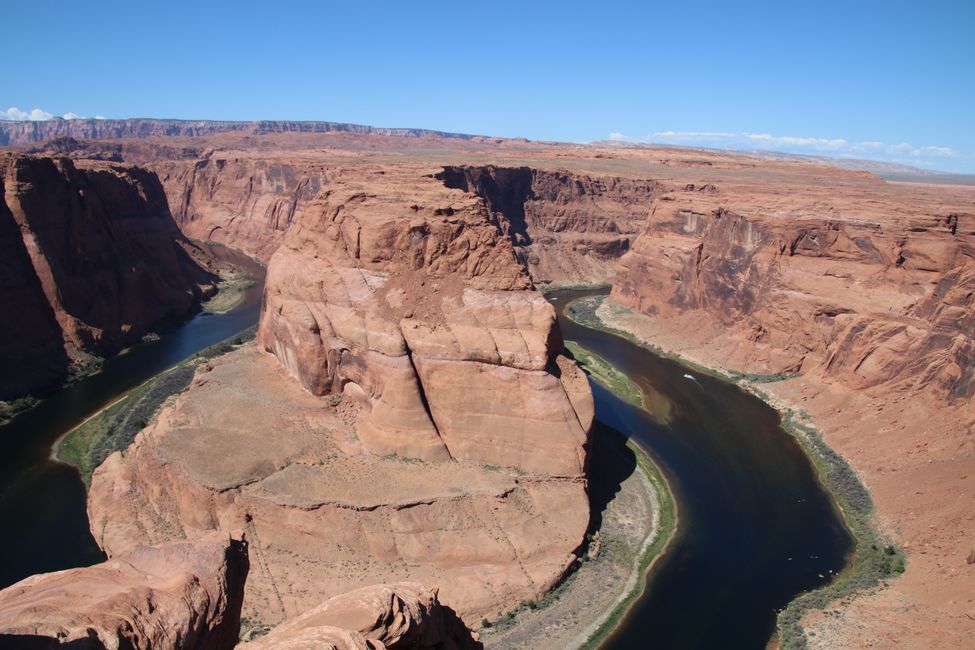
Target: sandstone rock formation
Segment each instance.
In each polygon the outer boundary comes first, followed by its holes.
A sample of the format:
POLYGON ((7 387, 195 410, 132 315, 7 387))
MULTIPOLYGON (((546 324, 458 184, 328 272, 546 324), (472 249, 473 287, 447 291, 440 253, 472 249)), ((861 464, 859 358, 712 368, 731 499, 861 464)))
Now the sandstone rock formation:
POLYGON ((312 393, 348 391, 363 403, 357 428, 360 439, 370 451, 431 460, 459 459, 513 467, 525 471, 564 476, 583 476, 584 448, 591 417, 589 389, 567 390, 556 361, 561 348, 552 307, 538 294, 528 290, 530 282, 507 240, 500 239, 480 200, 444 190, 438 183, 388 179, 388 174, 379 183, 362 182, 327 191, 307 209, 270 262, 259 340, 312 393), (589 414, 581 419, 576 408, 589 414))
MULTIPOLYGON (((533 577, 543 573, 524 558, 567 557, 578 521, 559 521, 558 543, 535 546, 535 537, 553 536, 552 520, 521 536, 533 512, 573 512, 581 487, 576 438, 590 414, 558 356, 547 314, 525 286, 614 280, 613 299, 647 315, 654 341, 705 363, 784 380, 762 388, 814 417, 828 443, 851 460, 876 498, 879 522, 909 551, 908 571, 891 589, 847 607, 838 645, 856 645, 870 634, 889 638, 880 621, 917 646, 962 633, 972 617, 970 583, 956 562, 975 530, 962 496, 973 493, 972 248, 975 189, 896 183, 820 164, 666 148, 578 146, 411 134, 409 139, 378 132, 268 133, 253 125, 222 133, 152 123, 147 139, 57 145, 72 157, 122 161, 154 171, 184 231, 228 243, 272 262, 260 341, 310 393, 334 395, 323 400, 296 391, 254 350, 238 370, 220 365, 171 407, 169 414, 126 455, 107 463, 92 495, 93 521, 130 521, 95 531, 113 553, 152 540, 195 535, 251 516, 268 560, 255 601, 281 619, 361 584, 408 578, 439 585, 446 603, 471 602, 466 614, 499 611, 532 590, 513 568, 519 561, 533 577), (212 453, 189 443, 207 435, 228 457, 218 471, 199 467, 192 456, 212 453), (538 428, 556 451, 536 454, 516 441, 538 428), (405 475, 421 474, 443 490, 408 490, 405 475), (341 532, 334 541, 310 541, 324 520, 341 532), (436 566, 421 559, 428 540, 449 558, 436 566), (313 562, 327 556, 347 565, 328 574, 313 562), (295 592, 275 596, 271 586, 296 576, 295 592), (516 405, 510 412, 486 409, 489 395, 516 405), (536 421, 525 417, 539 401, 555 406, 536 421), (569 402, 581 425, 560 430, 569 402), (352 476, 350 492, 338 494, 334 476, 352 476), (253 382, 237 392, 216 388, 221 381, 253 382), (447 467, 471 480, 432 478, 447 467), (330 579, 336 583, 326 594, 303 593, 330 579), (460 552, 472 538, 482 554, 460 552), (226 425, 206 416, 215 404, 226 425), (273 435, 276 449, 268 461, 266 440, 273 435)), ((24 254, 4 256, 10 269, 27 269, 24 254)), ((40 317, 30 334, 47 341, 40 317)), ((20 295, 25 312, 44 308, 20 295)), ((59 127, 36 138, 73 134, 59 127)), ((136 138, 141 126, 116 132, 136 138)), ((113 135, 81 130, 76 137, 113 135)))
POLYGON ((653 181, 594 176, 562 170, 549 170, 526 167, 447 167, 437 176, 447 186, 476 194, 485 200, 493 219, 512 242, 520 258, 528 267, 533 279, 556 285, 578 285, 608 283, 614 279, 618 259, 627 251, 646 220, 650 203, 661 187, 653 181))
POLYGON ((883 385, 908 391, 927 390, 952 401, 975 396, 972 279, 975 268, 975 210, 965 211, 890 190, 887 183, 853 174, 836 174, 849 185, 831 188, 830 194, 796 183, 789 194, 765 183, 713 193, 676 191, 661 197, 634 248, 623 260, 612 299, 662 319, 696 313, 713 334, 738 347, 731 358, 745 369, 760 373, 822 373, 855 389, 883 385))
POLYGON ((138 546, 244 525, 256 560, 245 605, 247 617, 273 623, 290 618, 332 596, 368 584, 408 579, 439 587, 443 602, 474 623, 540 597, 564 576, 583 541, 589 518, 585 482, 587 436, 594 412, 588 384, 578 367, 563 356, 552 307, 538 294, 480 199, 443 186, 422 168, 407 166, 377 174, 352 173, 328 186, 299 213, 269 265, 258 343, 274 357, 250 346, 215 361, 125 452, 113 455, 95 472, 88 501, 95 540, 112 556, 138 546))
POLYGON ((357 434, 356 415, 361 408, 351 395, 340 401, 316 397, 304 390, 278 366, 275 359, 250 344, 200 370, 192 387, 161 412, 156 422, 140 434, 125 454, 112 454, 94 474, 89 495, 89 515, 95 539, 111 558, 144 544, 201 536, 211 530, 246 529, 253 560, 244 611, 249 619, 275 624, 320 604, 325 599, 365 585, 404 580, 439 586, 442 600, 470 624, 494 617, 526 600, 539 598, 560 579, 573 561, 589 522, 585 484, 581 477, 555 477, 469 461, 421 461, 394 454, 370 454, 357 434))
POLYGON ((266 262, 277 247, 295 217, 328 181, 328 172, 323 164, 314 160, 237 157, 230 158, 208 151, 198 158, 161 161, 152 165, 169 199, 170 208, 183 233, 196 239, 227 244, 266 262))
POLYGON ((390 585, 368 586, 330 599, 323 604, 277 627, 268 635, 242 647, 251 650, 271 650, 299 648, 332 648, 336 650, 435 649, 447 650, 479 647, 462 623, 438 601, 436 590, 431 591, 416 583, 397 583, 390 585))
POLYGON ((146 330, 162 319, 184 315, 212 286, 213 276, 198 265, 187 251, 190 245, 180 233, 169 212, 166 197, 156 177, 143 169, 112 164, 10 155, 0 156, 0 246, 3 253, 2 283, 0 287, 0 307, 5 315, 0 326, 0 399, 48 386, 63 378, 73 357, 80 352, 106 356, 140 340, 146 330))
POLYGON ((193 542, 176 542, 151 548, 141 548, 92 567, 35 575, 0 591, 0 648, 10 649, 66 647, 151 649, 156 648, 182 648, 223 649, 235 646, 239 634, 240 611, 248 568, 248 546, 240 534, 214 533, 193 542))
POLYGON ((815 647, 924 647, 965 645, 973 617, 971 581, 958 560, 959 550, 975 532, 970 507, 962 504, 975 487, 975 370, 973 366, 973 273, 975 262, 975 188, 886 183, 872 176, 807 165, 762 163, 758 171, 733 169, 719 157, 710 172, 683 171, 684 178, 715 187, 706 193, 674 183, 672 191, 660 196, 642 234, 621 262, 611 299, 643 312, 649 319, 615 323, 702 364, 758 375, 764 392, 781 404, 808 413, 831 446, 850 460, 868 487, 878 508, 877 524, 908 551, 907 572, 890 587, 842 606, 830 604, 839 616, 808 615, 804 622, 816 632, 809 642, 815 647))

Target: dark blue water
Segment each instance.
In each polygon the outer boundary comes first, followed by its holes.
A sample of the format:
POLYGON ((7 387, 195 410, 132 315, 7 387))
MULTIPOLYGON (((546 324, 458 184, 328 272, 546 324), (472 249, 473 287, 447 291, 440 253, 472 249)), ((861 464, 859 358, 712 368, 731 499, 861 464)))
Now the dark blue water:
POLYGON ((576 341, 610 361, 651 396, 650 412, 629 405, 598 386, 594 386, 597 419, 638 442, 658 463, 672 485, 679 509, 680 525, 674 543, 652 573, 647 590, 619 630, 603 648, 726 649, 764 649, 774 631, 776 612, 801 592, 826 584, 833 573, 842 570, 853 541, 816 477, 813 466, 795 440, 780 428, 778 414, 766 404, 731 384, 690 370, 619 337, 579 326, 560 314, 567 302, 586 293, 559 292, 554 295, 564 339, 576 341))
POLYGON ((105 363, 103 371, 53 395, 0 429, 0 589, 32 574, 88 565, 105 559, 89 532, 84 484, 74 467, 51 460, 51 446, 66 432, 125 392, 210 345, 223 340, 255 324, 259 318, 264 275, 263 267, 231 249, 214 247, 215 254, 248 269, 258 282, 246 291, 243 302, 229 313, 221 314, 201 313, 154 342, 143 344, 105 363))

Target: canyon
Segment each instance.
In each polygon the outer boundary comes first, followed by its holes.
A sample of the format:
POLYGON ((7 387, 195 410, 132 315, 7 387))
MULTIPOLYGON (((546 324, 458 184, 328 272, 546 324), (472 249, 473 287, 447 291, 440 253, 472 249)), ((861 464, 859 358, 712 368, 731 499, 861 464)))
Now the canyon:
POLYGON ((167 198, 156 176, 138 167, 107 163, 4 154, 0 156, 2 195, 0 202, 0 236, 4 265, 0 304, 5 315, 0 326, 4 336, 0 356, 0 399, 14 398, 58 385, 73 370, 97 357, 110 356, 137 342, 159 322, 184 315, 204 296, 214 292, 216 277, 201 251, 181 234, 168 211, 167 198))
POLYGON ((109 355, 138 339, 158 319, 187 311, 214 281, 187 238, 227 244, 269 264, 258 342, 208 364, 123 453, 113 454, 95 473, 88 503, 93 534, 112 559, 153 544, 200 538, 216 530, 246 530, 252 558, 243 612, 292 635, 314 635, 301 613, 369 584, 409 581, 432 590, 470 626, 543 595, 563 578, 579 552, 589 523, 585 453, 594 410, 585 377, 563 351, 553 311, 535 287, 610 284, 617 326, 703 365, 743 374, 784 405, 807 412, 829 445, 849 460, 875 499, 877 526, 908 553, 907 572, 889 586, 804 620, 813 647, 956 646, 970 635, 975 597, 968 546, 975 531, 971 500, 975 478, 975 340, 975 187, 887 182, 875 176, 821 164, 668 148, 561 145, 381 129, 197 124, 133 121, 124 125, 61 121, 4 130, 5 143, 24 148, 0 158, 5 200, 0 213, 6 267, 1 299, 19 314, 2 340, 20 344, 0 354, 4 363, 32 369, 29 388, 64 377, 74 349, 109 355), (68 246, 49 220, 57 213, 79 221, 68 246), (71 267, 65 246, 91 250, 84 267, 71 267), (95 292, 77 277, 96 278, 95 292))

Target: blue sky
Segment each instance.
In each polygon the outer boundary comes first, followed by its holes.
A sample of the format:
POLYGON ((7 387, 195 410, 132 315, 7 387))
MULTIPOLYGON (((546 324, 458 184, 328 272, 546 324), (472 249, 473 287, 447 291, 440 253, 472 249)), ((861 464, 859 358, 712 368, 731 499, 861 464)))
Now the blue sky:
POLYGON ((58 115, 231 119, 314 119, 569 141, 588 141, 611 138, 704 146, 755 148, 887 160, 952 171, 975 172, 975 0, 908 2, 564 2, 275 2, 32 2, 6 2, 0 29, 5 55, 0 74, 0 115, 9 108, 58 115))

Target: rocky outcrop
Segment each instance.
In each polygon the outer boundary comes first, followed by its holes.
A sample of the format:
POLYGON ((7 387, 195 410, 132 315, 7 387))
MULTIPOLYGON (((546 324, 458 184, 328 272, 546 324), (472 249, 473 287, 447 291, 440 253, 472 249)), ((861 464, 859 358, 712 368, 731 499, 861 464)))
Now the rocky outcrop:
POLYGON ((275 121, 271 120, 246 122, 199 120, 145 119, 77 119, 69 120, 54 118, 46 121, 0 121, 0 146, 20 146, 61 137, 91 140, 96 139, 137 139, 157 137, 201 137, 224 133, 241 133, 251 135, 298 133, 336 133, 414 138, 433 136, 441 138, 470 139, 476 136, 407 128, 385 128, 343 123, 308 121, 275 121))
POLYGON ((361 172, 335 180, 299 213, 270 262, 257 347, 252 345, 214 361, 123 454, 112 455, 94 474, 88 498, 94 538, 111 557, 139 546, 244 525, 256 560, 245 606, 248 618, 274 623, 289 619, 328 598, 368 584, 402 580, 439 585, 442 601, 470 622, 495 617, 525 601, 539 598, 564 577, 583 541, 589 518, 585 484, 587 438, 594 411, 588 383, 576 365, 563 356, 553 309, 538 293, 479 198, 446 188, 420 168, 406 165, 377 174, 361 172))
POLYGON ((493 220, 512 243, 519 257, 526 264, 534 281, 562 285, 607 283, 612 281, 620 257, 627 252, 647 217, 650 202, 661 189, 660 184, 650 181, 607 176, 603 177, 562 170, 549 170, 526 167, 466 166, 447 166, 437 176, 446 186, 475 194, 485 201, 493 220))
POLYGON ((60 382, 77 352, 108 356, 136 342, 158 321, 186 314, 211 287, 214 278, 194 261, 188 251, 191 247, 174 224, 163 189, 154 174, 139 168, 96 162, 75 163, 67 159, 7 155, 0 158, 0 247, 4 251, 0 298, 6 316, 0 326, 0 400, 60 382))
POLYGON ((305 211, 270 262, 259 340, 304 387, 316 394, 347 391, 362 402, 357 429, 360 439, 372 452, 433 460, 458 459, 515 467, 523 471, 582 477, 586 437, 591 420, 588 391, 567 390, 557 360, 561 347, 552 307, 533 290, 523 267, 516 261, 510 242, 500 237, 481 200, 440 189, 435 182, 409 183, 406 197, 400 183, 332 188, 305 211))
POLYGON ((436 590, 429 590, 417 583, 395 583, 365 587, 330 599, 321 605, 277 627, 265 637, 243 646, 249 650, 272 650, 298 648, 333 648, 337 650, 451 649, 475 648, 480 647, 472 638, 470 633, 451 611, 439 602, 436 590))
POLYGON ((237 642, 240 624, 240 611, 248 569, 248 548, 242 536, 214 533, 194 542, 180 542, 140 549, 95 566, 32 576, 0 591, 0 648, 10 649, 66 647, 151 649, 156 648, 184 648, 217 649, 232 648, 237 642))

